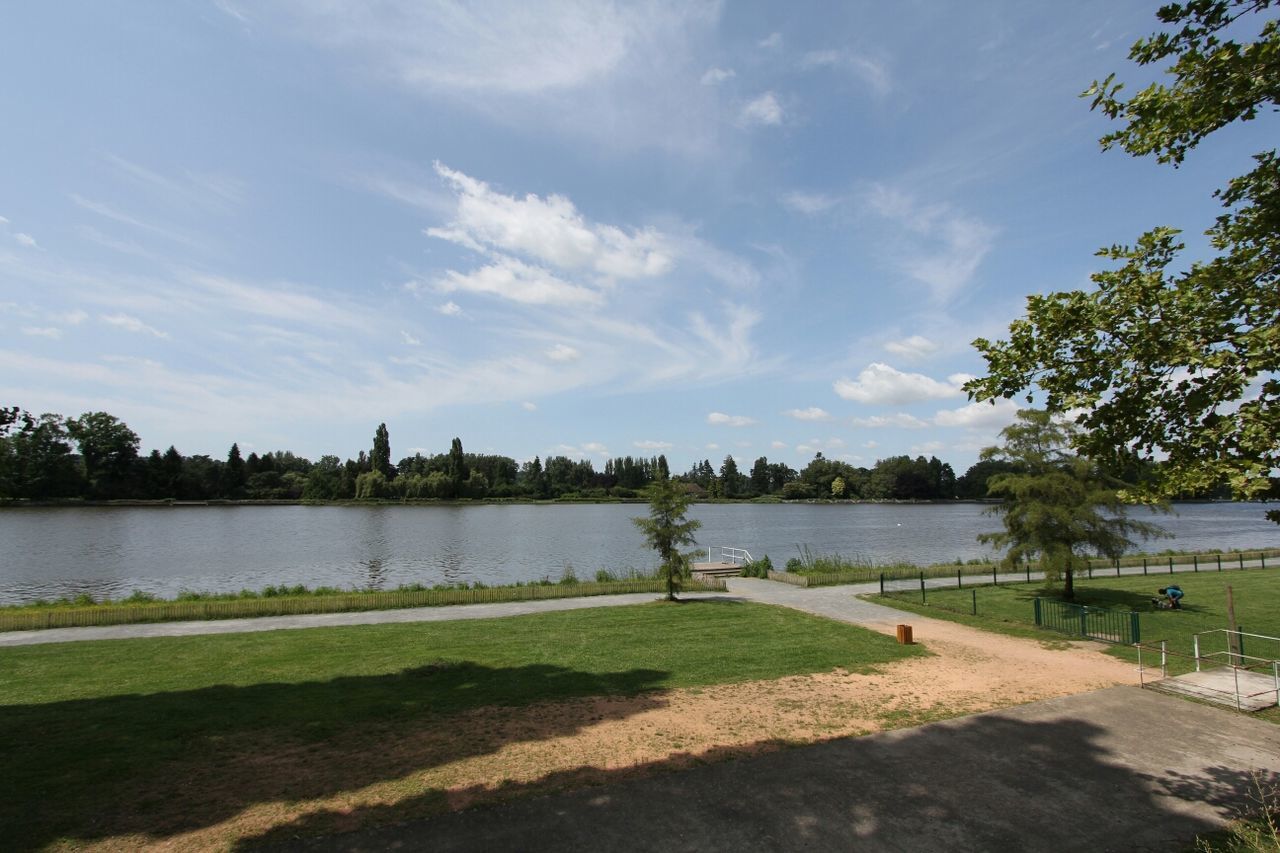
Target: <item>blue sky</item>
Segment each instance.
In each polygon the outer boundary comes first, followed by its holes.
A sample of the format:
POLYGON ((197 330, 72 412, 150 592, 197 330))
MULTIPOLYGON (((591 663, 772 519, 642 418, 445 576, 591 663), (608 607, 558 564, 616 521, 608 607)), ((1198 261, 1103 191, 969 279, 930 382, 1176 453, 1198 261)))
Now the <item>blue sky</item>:
POLYGON ((1154 4, 900 3, 458 3, 334 0, 176 0, 166 3, 10 3, 0 17, 0 333, 0 402, 69 415, 104 409, 126 420, 150 447, 223 456, 233 440, 248 450, 355 456, 385 420, 395 456, 445 451, 454 435, 471 451, 588 458, 665 452, 675 468, 731 454, 746 466, 761 454, 801 468, 817 451, 861 465, 895 453, 936 454, 962 472, 1010 419, 1014 406, 970 405, 958 385, 983 367, 970 341, 1000 335, 1031 293, 1087 286, 1097 249, 1163 223, 1184 228, 1194 249, 1216 212, 1209 194, 1274 138, 1274 121, 1221 131, 1177 170, 1097 147, 1109 124, 1077 94, 1112 70, 1133 87, 1152 77, 1126 60, 1129 45, 1155 28, 1154 4))

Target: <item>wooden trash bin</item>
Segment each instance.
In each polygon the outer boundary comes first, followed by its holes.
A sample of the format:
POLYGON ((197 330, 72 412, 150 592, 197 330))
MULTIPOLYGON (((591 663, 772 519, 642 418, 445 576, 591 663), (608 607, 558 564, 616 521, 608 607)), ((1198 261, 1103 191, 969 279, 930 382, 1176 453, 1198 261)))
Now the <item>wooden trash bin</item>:
POLYGON ((913 634, 911 625, 901 624, 896 626, 897 643, 906 645, 913 644, 913 634))

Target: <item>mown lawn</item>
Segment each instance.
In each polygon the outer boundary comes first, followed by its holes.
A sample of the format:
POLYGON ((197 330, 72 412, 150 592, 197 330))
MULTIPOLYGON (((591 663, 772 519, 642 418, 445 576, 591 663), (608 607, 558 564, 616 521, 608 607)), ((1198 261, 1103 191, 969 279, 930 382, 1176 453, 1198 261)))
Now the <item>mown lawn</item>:
POLYGON ((245 634, 70 643, 0 649, 0 743, 5 744, 0 790, 0 820, 7 850, 125 836, 160 839, 223 821, 258 802, 332 797, 387 778, 411 778, 415 767, 377 758, 413 732, 455 729, 445 761, 494 752, 506 735, 469 730, 460 722, 469 710, 599 696, 659 695, 666 689, 745 681, 842 668, 858 670, 923 652, 869 631, 780 608, 724 600, 592 609, 503 619, 292 630, 245 634))
MULTIPOLYGON (((1154 644, 1166 639, 1169 651, 1183 655, 1192 655, 1192 634, 1227 627, 1226 588, 1233 588, 1236 618, 1240 631, 1280 638, 1280 570, 1272 568, 1228 572, 1156 573, 1146 576, 1102 576, 1076 581, 1076 604, 1140 611, 1139 620, 1143 644, 1154 644), (1182 610, 1153 610, 1151 603, 1157 589, 1171 582, 1179 584, 1186 593, 1182 610)), ((1033 599, 1038 595, 1058 597, 1058 590, 1045 590, 1040 583, 976 587, 978 616, 972 616, 973 588, 926 591, 926 604, 922 605, 919 591, 895 593, 885 597, 885 603, 908 610, 1020 636, 1036 636, 1047 640, 1061 635, 1034 627, 1033 599)), ((1257 642, 1251 647, 1247 637, 1245 652, 1269 657, 1280 655, 1280 644, 1257 642)), ((1109 652, 1126 659, 1137 660, 1133 649, 1117 646, 1109 652)), ((1202 646, 1202 653, 1225 650, 1224 639, 1214 638, 1214 647, 1202 646)), ((1175 659, 1171 667, 1175 671, 1188 665, 1175 659)))

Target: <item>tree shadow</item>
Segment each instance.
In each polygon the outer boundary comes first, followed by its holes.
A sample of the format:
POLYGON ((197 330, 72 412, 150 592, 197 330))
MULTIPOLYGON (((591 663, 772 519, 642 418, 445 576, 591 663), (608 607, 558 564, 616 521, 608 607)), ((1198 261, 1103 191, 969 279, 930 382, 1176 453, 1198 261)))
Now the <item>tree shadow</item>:
POLYGON ((319 813, 244 841, 236 849, 358 850, 381 849, 480 850, 607 849, 801 849, 1094 851, 1108 849, 1182 849, 1200 835, 1218 829, 1230 805, 1246 798, 1254 783, 1251 772, 1214 764, 1194 773, 1151 772, 1170 756, 1156 753, 1146 765, 1132 766, 1108 727, 1062 714, 1039 720, 1013 709, 869 737, 841 739, 787 750, 785 741, 772 740, 697 756, 681 754, 627 770, 583 769, 548 776, 530 785, 510 785, 489 794, 509 802, 400 823, 423 803, 364 807, 354 814, 319 813), (330 837, 339 818, 374 828, 330 837), (576 788, 550 797, 517 797, 521 794, 561 787, 576 788))
POLYGON ((60 839, 83 841, 130 835, 155 840, 217 824, 256 804, 324 798, 470 757, 496 752, 508 744, 567 736, 609 717, 622 718, 665 704, 656 687, 669 673, 648 669, 593 674, 550 665, 491 667, 469 662, 443 661, 386 675, 339 678, 322 682, 215 687, 149 695, 126 695, 43 704, 0 707, 0 742, 5 743, 5 773, 0 776, 0 820, 7 849, 39 848, 60 839), (494 707, 602 696, 633 696, 628 702, 604 703, 605 712, 589 703, 569 703, 546 715, 484 714, 494 707))

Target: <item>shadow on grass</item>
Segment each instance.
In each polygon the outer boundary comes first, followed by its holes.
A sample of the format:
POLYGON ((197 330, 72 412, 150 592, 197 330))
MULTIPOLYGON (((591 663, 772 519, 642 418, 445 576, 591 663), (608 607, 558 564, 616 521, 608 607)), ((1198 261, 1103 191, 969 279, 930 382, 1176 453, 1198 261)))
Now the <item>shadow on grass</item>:
POLYGON ((589 703, 533 720, 498 716, 467 726, 468 714, 493 705, 516 705, 594 696, 636 696, 633 701, 608 705, 618 719, 664 704, 655 688, 669 673, 647 669, 595 674, 546 665, 495 668, 466 662, 442 661, 392 674, 341 678, 323 682, 213 687, 189 691, 0 707, 0 743, 4 743, 4 773, 0 777, 0 826, 5 826, 5 849, 35 849, 60 840, 86 841, 133 834, 153 841, 217 824, 256 804, 324 798, 469 757, 493 753, 512 743, 570 735, 603 719, 589 703))
MULTIPOLYGON (((352 813, 320 812, 240 842, 237 850, 512 849, 774 849, 1025 850, 1184 849, 1199 835, 1217 829, 1247 797, 1254 781, 1248 771, 1212 764, 1197 772, 1175 773, 1161 769, 1175 763, 1188 767, 1183 742, 1154 746, 1133 762, 1114 750, 1113 721, 1073 719, 1071 711, 1046 719, 1027 719, 1014 715, 986 714, 873 737, 840 739, 793 749, 777 739, 695 756, 675 753, 667 759, 618 770, 583 768, 485 792, 490 806, 404 822, 432 805, 425 798, 359 808, 352 813), (543 797, 518 799, 523 794, 592 785, 601 786, 543 797), (344 826, 370 827, 347 835, 330 835, 344 826), (704 764, 692 773, 670 773, 704 764)), ((1214 747, 1200 738, 1198 761, 1214 747)))

